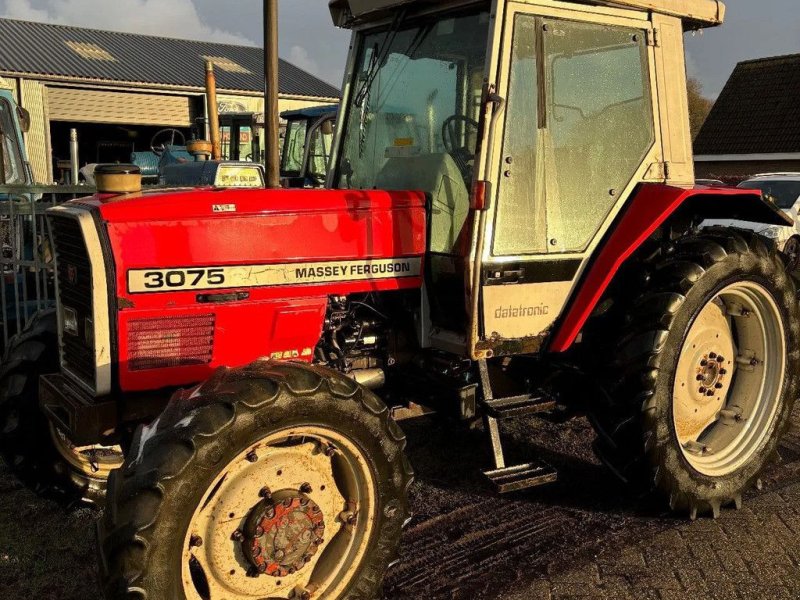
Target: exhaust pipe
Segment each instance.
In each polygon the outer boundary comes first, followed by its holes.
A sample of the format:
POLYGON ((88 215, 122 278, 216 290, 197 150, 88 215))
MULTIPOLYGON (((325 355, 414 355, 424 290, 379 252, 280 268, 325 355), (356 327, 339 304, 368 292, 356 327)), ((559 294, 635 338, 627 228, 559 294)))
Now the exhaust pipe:
POLYGON ((278 104, 279 82, 278 37, 278 0, 264 0, 264 42, 265 84, 265 105, 264 109, 265 119, 265 155, 267 183, 267 188, 280 188, 279 126, 279 113, 278 104))
POLYGON ((71 178, 71 185, 75 186, 79 184, 79 155, 78 136, 77 129, 73 128, 70 131, 70 156, 71 178))
POLYGON ((221 138, 219 122, 219 111, 217 97, 217 88, 213 62, 211 61, 206 61, 206 86, 207 108, 212 149, 212 160, 221 160, 222 155, 221 150, 221 138))

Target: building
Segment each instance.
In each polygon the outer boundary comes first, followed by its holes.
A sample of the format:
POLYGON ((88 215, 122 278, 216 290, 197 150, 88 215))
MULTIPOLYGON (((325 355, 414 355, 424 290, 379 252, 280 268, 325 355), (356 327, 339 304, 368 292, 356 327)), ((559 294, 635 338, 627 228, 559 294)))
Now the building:
POLYGON ((741 63, 735 69, 695 141, 695 156, 697 177, 723 179, 734 181, 759 173, 772 172, 800 171, 800 103, 797 96, 800 91, 800 54, 754 60, 741 63))
MULTIPOLYGON (((32 125, 25 142, 37 181, 47 182, 59 179, 59 163, 69 159, 69 129, 76 128, 79 134, 81 163, 129 161, 131 151, 146 151, 154 134, 165 128, 176 128, 189 137, 193 132, 205 138, 205 61, 212 60, 216 67, 220 113, 263 114, 264 100, 263 49, 104 31, 5 19, 0 19, 0 86, 15 93, 20 105, 30 111, 32 125)), ((280 60, 279 111, 338 102, 339 89, 285 61, 280 60)), ((242 128, 241 136, 257 136, 255 128, 242 128)))

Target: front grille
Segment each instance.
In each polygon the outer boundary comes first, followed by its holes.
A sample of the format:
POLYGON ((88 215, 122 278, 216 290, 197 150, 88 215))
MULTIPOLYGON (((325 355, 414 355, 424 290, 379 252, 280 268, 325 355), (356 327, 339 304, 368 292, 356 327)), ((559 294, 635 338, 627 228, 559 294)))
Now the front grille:
POLYGON ((50 215, 51 230, 57 263, 57 274, 60 305, 64 312, 71 310, 75 312, 77 331, 61 331, 61 353, 62 365, 73 374, 94 388, 96 377, 96 366, 94 342, 94 321, 91 265, 86 244, 78 220, 70 217, 50 215))
POLYGON ((130 322, 128 332, 128 363, 130 371, 135 371, 209 364, 212 360, 215 324, 215 314, 192 316, 180 316, 165 318, 138 319, 130 322))

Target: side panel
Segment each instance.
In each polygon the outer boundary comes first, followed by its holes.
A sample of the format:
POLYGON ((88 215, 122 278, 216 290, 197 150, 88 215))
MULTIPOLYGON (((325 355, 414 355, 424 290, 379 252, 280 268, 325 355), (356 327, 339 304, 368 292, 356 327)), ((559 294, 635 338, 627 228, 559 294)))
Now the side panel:
POLYGON ((124 392, 188 384, 204 379, 218 366, 238 366, 264 356, 310 361, 322 331, 328 296, 421 288, 426 236, 425 202, 421 194, 373 192, 258 191, 250 192, 194 192, 103 205, 102 209, 116 265, 117 278, 119 381, 124 392), (190 356, 182 364, 166 365, 170 354, 190 356), (145 218, 148 211, 156 220, 145 218))
POLYGON ((592 265, 580 281, 563 317, 557 325, 548 349, 553 352, 563 352, 569 349, 621 266, 678 208, 688 201, 694 202, 693 209, 702 210, 703 204, 709 204, 713 210, 705 212, 722 214, 726 211, 725 204, 718 202, 727 198, 730 204, 760 207, 764 218, 775 217, 773 209, 762 203, 760 193, 747 190, 722 188, 706 189, 684 189, 655 184, 643 185, 598 251, 592 265))

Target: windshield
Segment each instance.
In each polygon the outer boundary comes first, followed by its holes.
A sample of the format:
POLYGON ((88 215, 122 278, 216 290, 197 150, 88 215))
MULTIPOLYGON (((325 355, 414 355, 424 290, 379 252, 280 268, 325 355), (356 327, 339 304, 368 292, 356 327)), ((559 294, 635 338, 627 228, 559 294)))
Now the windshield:
POLYGON ((485 63, 489 18, 487 11, 463 15, 432 18, 409 25, 403 24, 395 31, 366 34, 362 39, 343 137, 343 144, 335 183, 338 188, 369 189, 417 189, 429 191, 444 179, 468 185, 472 178, 485 63))
POLYGON ((298 121, 290 121, 287 126, 285 136, 283 154, 281 161, 281 174, 292 173, 298 174, 301 173, 305 146, 307 126, 308 124, 306 120, 300 120, 298 121))
POLYGON ((800 198, 800 181, 787 181, 785 180, 779 181, 752 180, 743 182, 739 187, 745 189, 756 189, 761 190, 765 197, 767 197, 780 208, 786 210, 791 209, 800 198))

